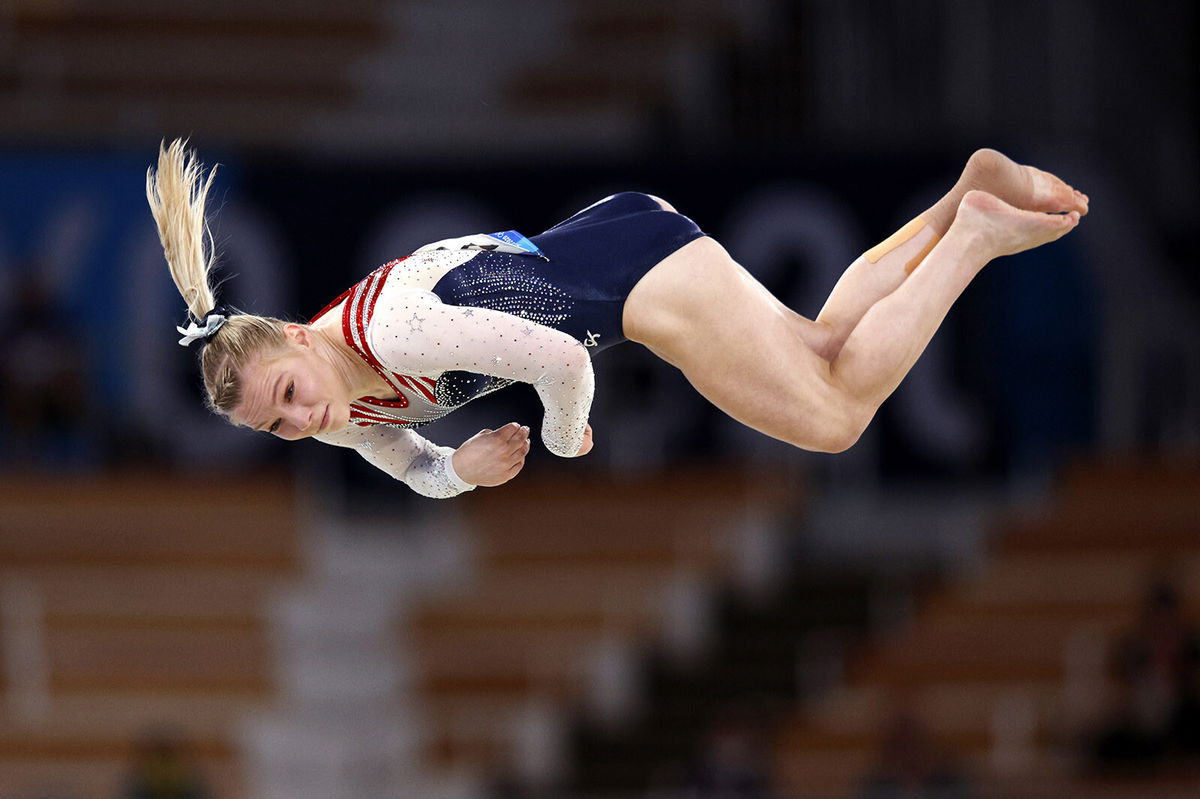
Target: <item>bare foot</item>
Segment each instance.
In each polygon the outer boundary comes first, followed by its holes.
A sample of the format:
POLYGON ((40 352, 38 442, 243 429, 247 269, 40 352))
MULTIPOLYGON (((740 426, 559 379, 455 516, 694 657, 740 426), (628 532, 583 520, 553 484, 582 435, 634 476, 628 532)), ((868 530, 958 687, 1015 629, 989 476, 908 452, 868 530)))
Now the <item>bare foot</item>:
POLYGON ((1086 216, 1088 209, 1088 198, 1054 175, 1031 166, 1019 165, 996 150, 980 149, 971 156, 956 186, 957 190, 963 194, 971 190, 980 190, 993 194, 1016 208, 1035 211, 1062 213, 1074 211, 1086 216))
POLYGON ((978 234, 978 239, 988 258, 1010 255, 1040 246, 1060 238, 1075 228, 1080 220, 1079 211, 1072 210, 1065 214, 1053 214, 1016 208, 994 195, 981 191, 973 190, 966 193, 960 203, 953 227, 978 234))
POLYGON ((962 198, 968 191, 977 190, 992 194, 1018 209, 1051 213, 1077 212, 1082 216, 1088 213, 1088 198, 1052 174, 1029 166, 1019 165, 996 150, 982 149, 975 152, 968 161, 957 183, 944 197, 923 215, 940 232, 947 230, 954 219, 962 198))

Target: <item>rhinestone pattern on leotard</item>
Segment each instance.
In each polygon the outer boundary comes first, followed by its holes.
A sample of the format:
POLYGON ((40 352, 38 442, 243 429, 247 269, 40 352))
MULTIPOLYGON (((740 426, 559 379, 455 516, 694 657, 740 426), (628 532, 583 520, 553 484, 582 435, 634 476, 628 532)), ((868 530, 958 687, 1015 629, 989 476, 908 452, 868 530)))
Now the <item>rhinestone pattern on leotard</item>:
POLYGON ((490 252, 473 259, 456 268, 449 276, 455 283, 456 304, 486 308, 511 314, 553 328, 568 319, 575 306, 575 299, 555 285, 523 268, 518 259, 527 258, 532 256, 490 252))
POLYGON ((384 425, 408 428, 434 421, 467 402, 517 381, 533 384, 546 409, 541 436, 548 449, 563 456, 576 455, 583 439, 594 387, 589 353, 578 340, 541 322, 560 320, 568 313, 573 300, 548 282, 513 269, 513 255, 492 252, 477 254, 454 270, 470 269, 457 275, 477 307, 444 304, 424 286, 444 273, 445 261, 430 253, 438 264, 426 264, 424 255, 387 263, 344 296, 343 331, 346 340, 392 389, 395 399, 360 398, 351 405, 351 423, 360 426, 384 425), (412 268, 407 263, 419 259, 412 268))
MULTIPOLYGON (((594 389, 590 355, 582 343, 565 333, 510 313, 487 308, 446 305, 433 294, 398 285, 385 287, 378 299, 368 335, 372 355, 389 368, 418 381, 435 380, 434 398, 450 406, 438 409, 439 416, 464 403, 516 381, 533 384, 545 409, 541 433, 544 444, 554 453, 568 457, 576 455, 582 443, 594 389), (414 315, 423 321, 418 333, 407 323, 414 315)), ((397 415, 411 413, 411 408, 396 409, 397 415)))

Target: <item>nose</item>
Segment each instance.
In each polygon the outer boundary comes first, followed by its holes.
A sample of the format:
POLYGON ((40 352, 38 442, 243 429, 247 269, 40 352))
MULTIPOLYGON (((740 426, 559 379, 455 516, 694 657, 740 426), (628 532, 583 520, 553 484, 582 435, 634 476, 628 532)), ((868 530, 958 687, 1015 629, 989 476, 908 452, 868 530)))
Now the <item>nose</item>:
POLYGON ((286 419, 296 431, 298 435, 305 436, 315 432, 315 428, 310 430, 314 424, 314 412, 312 408, 308 407, 291 406, 286 413, 286 419))

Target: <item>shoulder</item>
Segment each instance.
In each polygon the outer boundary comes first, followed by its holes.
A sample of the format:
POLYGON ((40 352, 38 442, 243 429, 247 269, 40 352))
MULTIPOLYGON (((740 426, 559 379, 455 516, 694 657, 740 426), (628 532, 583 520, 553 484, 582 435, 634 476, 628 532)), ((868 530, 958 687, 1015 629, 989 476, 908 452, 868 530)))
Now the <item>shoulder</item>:
POLYGON ((432 337, 436 337, 434 315, 435 309, 442 305, 440 298, 434 293, 398 285, 384 288, 373 303, 363 322, 362 331, 363 340, 376 357, 392 368, 402 368, 396 360, 403 360, 405 355, 416 354, 409 352, 410 346, 428 344, 432 337))
POLYGON ((367 338, 373 344, 388 336, 403 335, 418 336, 429 331, 425 329, 429 314, 432 310, 442 305, 440 298, 431 292, 407 289, 383 290, 365 324, 367 338))
POLYGON ((387 287, 401 290, 406 289, 424 291, 431 291, 445 275, 468 262, 486 254, 478 250, 432 250, 418 252, 385 265, 387 272, 384 276, 387 287))

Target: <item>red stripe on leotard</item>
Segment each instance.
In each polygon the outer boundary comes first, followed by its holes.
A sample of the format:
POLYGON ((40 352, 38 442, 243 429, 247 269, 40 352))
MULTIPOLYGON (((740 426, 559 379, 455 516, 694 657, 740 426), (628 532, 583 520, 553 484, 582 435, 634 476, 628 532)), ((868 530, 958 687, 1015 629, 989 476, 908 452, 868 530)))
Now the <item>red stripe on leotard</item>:
POLYGON ((389 371, 371 350, 367 335, 378 298, 393 267, 405 259, 401 258, 386 263, 337 298, 311 320, 315 322, 339 304, 343 302, 342 319, 343 337, 349 346, 395 391, 397 400, 382 400, 371 397, 358 398, 351 406, 351 420, 361 426, 383 423, 394 423, 405 420, 387 414, 383 410, 375 411, 369 407, 396 409, 408 407, 410 403, 405 390, 418 393, 431 403, 437 404, 435 392, 436 379, 406 375, 389 371))

